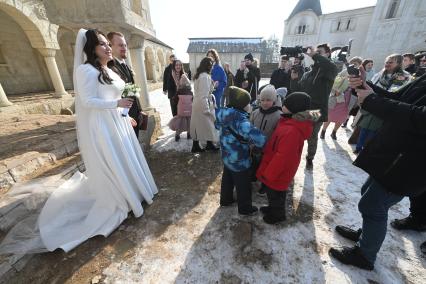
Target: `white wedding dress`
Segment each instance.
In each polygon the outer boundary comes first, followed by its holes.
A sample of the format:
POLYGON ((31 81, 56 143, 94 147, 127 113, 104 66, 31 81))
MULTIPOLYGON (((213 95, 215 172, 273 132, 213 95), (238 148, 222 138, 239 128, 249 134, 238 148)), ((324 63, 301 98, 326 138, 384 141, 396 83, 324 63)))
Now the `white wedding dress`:
POLYGON ((117 107, 117 102, 121 97, 125 84, 118 75, 111 70, 107 70, 109 75, 113 80, 112 84, 102 84, 98 81, 99 71, 89 64, 82 64, 75 68, 76 111, 77 133, 79 147, 86 169, 84 174, 78 172, 69 180, 53 191, 42 208, 39 216, 30 216, 29 219, 17 224, 7 235, 0 246, 0 253, 20 253, 50 251, 60 248, 65 251, 69 251, 88 239, 96 235, 107 236, 119 226, 127 217, 129 211, 133 212, 136 217, 140 217, 143 213, 142 200, 151 205, 154 196, 158 191, 152 175, 128 117, 123 117, 121 113, 122 109, 117 107), (28 228, 31 218, 36 221, 32 228, 28 228))

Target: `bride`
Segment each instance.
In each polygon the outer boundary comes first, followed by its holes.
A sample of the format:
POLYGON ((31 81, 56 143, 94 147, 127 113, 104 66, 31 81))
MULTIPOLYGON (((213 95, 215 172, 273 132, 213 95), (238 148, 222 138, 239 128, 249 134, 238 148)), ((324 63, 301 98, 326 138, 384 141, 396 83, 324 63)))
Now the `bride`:
POLYGON ((152 175, 131 125, 129 117, 122 117, 121 112, 123 107, 129 108, 133 101, 120 98, 125 84, 117 74, 107 67, 107 62, 113 59, 110 45, 105 36, 97 30, 79 30, 75 46, 74 75, 77 135, 80 150, 86 169, 85 174, 77 173, 51 194, 38 215, 35 227, 28 233, 28 221, 18 223, 7 235, 0 246, 0 253, 18 253, 50 251, 60 248, 67 252, 95 235, 107 236, 113 231, 127 218, 128 212, 132 211, 137 218, 143 214, 142 200, 151 205, 154 196, 158 191, 152 175))

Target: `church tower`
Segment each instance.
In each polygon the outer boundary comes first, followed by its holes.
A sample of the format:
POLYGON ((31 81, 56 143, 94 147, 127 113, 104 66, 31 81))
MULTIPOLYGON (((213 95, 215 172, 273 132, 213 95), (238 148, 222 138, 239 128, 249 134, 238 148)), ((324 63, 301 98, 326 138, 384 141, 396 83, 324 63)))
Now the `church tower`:
POLYGON ((322 16, 322 12, 320 0, 300 0, 294 8, 287 20, 285 20, 284 33, 282 42, 282 46, 287 46, 304 45, 302 46, 312 45, 317 42, 320 23, 320 17, 322 16))

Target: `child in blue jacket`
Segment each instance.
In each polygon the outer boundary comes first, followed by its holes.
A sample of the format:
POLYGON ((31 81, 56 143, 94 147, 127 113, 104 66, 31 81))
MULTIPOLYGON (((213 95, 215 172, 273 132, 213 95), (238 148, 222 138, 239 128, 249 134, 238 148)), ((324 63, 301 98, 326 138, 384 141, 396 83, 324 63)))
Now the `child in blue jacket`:
POLYGON ((236 188, 239 214, 246 215, 253 215, 258 211, 257 207, 252 206, 250 170, 251 166, 250 153, 250 144, 261 149, 266 142, 266 138, 261 131, 254 127, 249 121, 250 95, 246 90, 233 86, 229 88, 229 99, 227 108, 220 108, 216 116, 216 125, 220 132, 220 142, 223 162, 224 166, 222 178, 220 204, 222 206, 228 206, 235 202, 233 198, 233 189, 236 188))

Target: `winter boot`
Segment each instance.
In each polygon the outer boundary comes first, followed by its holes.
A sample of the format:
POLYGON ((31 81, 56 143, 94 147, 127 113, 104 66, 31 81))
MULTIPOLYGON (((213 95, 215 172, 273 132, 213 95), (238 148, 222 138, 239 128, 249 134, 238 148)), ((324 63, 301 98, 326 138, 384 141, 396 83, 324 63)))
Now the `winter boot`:
POLYGON ((426 224, 420 222, 410 214, 409 216, 403 219, 395 219, 395 220, 391 222, 391 226, 396 229, 399 230, 412 230, 422 232, 426 231, 426 224))
POLYGON ((180 139, 180 134, 177 134, 176 132, 175 136, 175 140, 177 143, 180 139))
POLYGON ((335 248, 330 248, 329 253, 330 255, 338 260, 343 263, 348 265, 352 265, 365 270, 370 270, 370 271, 374 269, 374 264, 369 261, 363 256, 361 251, 359 247, 357 246, 352 247, 354 248, 347 247, 343 247, 339 249, 335 248))
POLYGON ((271 207, 269 206, 264 206, 260 207, 260 212, 265 215, 270 214, 271 210, 271 207))
POLYGON ((333 140, 337 140, 336 131, 332 131, 331 135, 330 135, 333 140))
POLYGON ((193 145, 191 151, 193 153, 202 152, 206 151, 200 147, 199 142, 200 141, 193 140, 193 145))
POLYGON ((268 224, 276 224, 280 222, 286 221, 285 210, 281 208, 271 207, 267 210, 268 212, 263 218, 264 222, 268 224))
POLYGON ((361 235, 362 231, 362 229, 354 230, 348 227, 344 226, 338 225, 335 229, 337 233, 341 236, 345 238, 353 241, 356 242, 358 241, 361 235))
POLYGON ((325 130, 322 130, 320 134, 320 139, 325 139, 325 132, 326 134, 325 130))
POLYGON ((250 206, 252 207, 244 210, 238 210, 240 215, 251 216, 255 215, 258 211, 258 208, 254 206, 250 206))
POLYGON ((308 170, 312 170, 313 168, 313 159, 307 158, 306 161, 306 169, 308 170))
POLYGON ((191 136, 189 130, 187 133, 187 140, 191 139, 191 136))
POLYGON ((215 146, 212 142, 213 141, 207 141, 207 144, 205 148, 206 151, 217 151, 221 148, 215 146))

